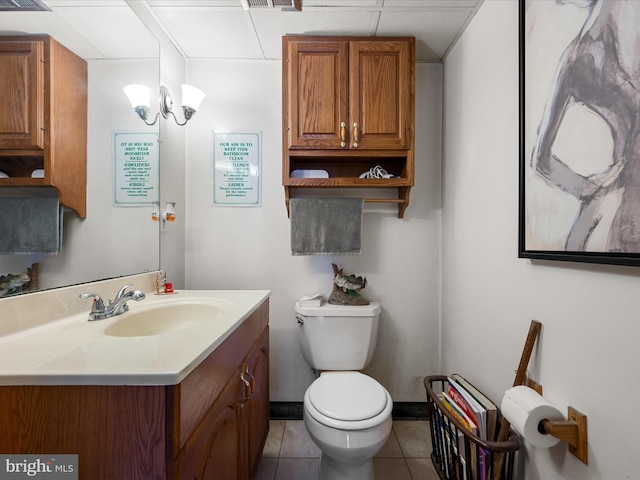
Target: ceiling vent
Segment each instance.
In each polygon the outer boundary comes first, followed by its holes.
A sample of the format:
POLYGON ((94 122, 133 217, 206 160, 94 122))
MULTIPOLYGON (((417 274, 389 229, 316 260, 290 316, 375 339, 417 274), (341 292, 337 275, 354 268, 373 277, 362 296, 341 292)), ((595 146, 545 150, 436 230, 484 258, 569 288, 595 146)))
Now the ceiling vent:
POLYGON ((256 8, 273 8, 283 10, 301 10, 302 6, 302 0, 240 0, 244 9, 247 10, 256 8))
POLYGON ((42 0, 0 0, 0 11, 51 11, 51 9, 46 6, 42 0))

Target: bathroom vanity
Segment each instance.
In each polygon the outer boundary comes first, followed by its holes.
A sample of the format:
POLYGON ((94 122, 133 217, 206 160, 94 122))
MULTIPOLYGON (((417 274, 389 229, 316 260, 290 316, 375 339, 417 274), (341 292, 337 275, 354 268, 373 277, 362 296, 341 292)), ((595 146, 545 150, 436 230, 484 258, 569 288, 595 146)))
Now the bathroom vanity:
POLYGON ((133 304, 130 312, 108 319, 92 322, 86 321, 86 312, 20 333, 1 337, 0 360, 0 450, 4 453, 41 454, 78 454, 79 478, 102 479, 249 479, 255 476, 268 430, 269 408, 269 291, 183 291, 169 299, 148 293, 147 300, 133 304), (188 320, 189 312, 173 325, 159 314, 165 305, 178 311, 184 306, 211 305, 214 313, 206 322, 188 320), (158 331, 143 332, 134 324, 155 317, 160 318, 158 331), (122 327, 128 319, 134 327, 126 329, 122 327))

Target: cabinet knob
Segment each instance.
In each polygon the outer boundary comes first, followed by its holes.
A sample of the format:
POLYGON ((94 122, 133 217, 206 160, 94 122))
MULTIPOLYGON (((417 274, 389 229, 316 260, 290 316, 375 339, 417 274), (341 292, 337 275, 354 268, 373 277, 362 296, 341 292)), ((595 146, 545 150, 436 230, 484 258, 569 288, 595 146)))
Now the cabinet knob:
POLYGON ((353 144, 353 148, 357 148, 358 147, 359 139, 359 127, 357 122, 354 122, 353 125, 353 140, 354 138, 353 144))

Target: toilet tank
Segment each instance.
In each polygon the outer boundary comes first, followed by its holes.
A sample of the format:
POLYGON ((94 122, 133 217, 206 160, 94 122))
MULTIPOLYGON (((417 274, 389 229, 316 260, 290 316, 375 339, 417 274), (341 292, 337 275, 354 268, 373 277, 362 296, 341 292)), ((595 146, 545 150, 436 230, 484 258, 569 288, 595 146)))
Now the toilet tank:
POLYGON ((362 306, 345 306, 325 304, 319 307, 311 307, 301 306, 297 301, 295 307, 298 324, 298 338, 303 356, 307 362, 313 369, 321 371, 333 370, 337 371, 361 370, 369 364, 373 356, 377 340, 379 315, 381 310, 380 304, 375 302, 362 306))

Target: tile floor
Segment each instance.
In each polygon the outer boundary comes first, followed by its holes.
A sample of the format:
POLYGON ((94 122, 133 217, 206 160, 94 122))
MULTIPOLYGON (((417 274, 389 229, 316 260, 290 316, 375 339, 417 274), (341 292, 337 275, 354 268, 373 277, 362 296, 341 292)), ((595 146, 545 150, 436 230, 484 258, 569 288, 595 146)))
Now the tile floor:
MULTIPOLYGON (((302 420, 271 420, 269 434, 258 471, 257 480, 317 480, 321 452, 308 435, 302 420)), ((431 446, 427 422, 402 420, 393 422, 393 430, 388 441, 374 459, 375 480, 438 480, 438 476, 434 469, 430 458, 431 446)))

